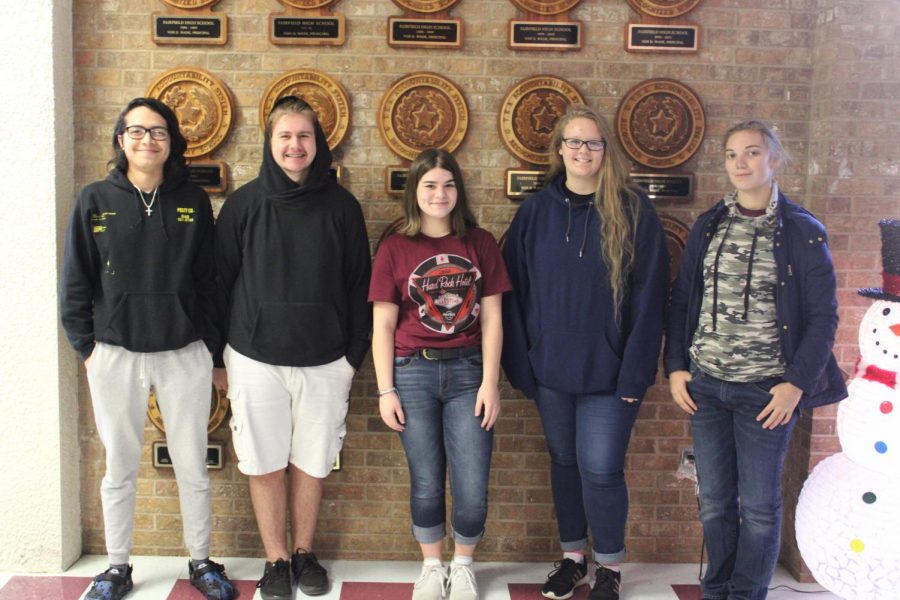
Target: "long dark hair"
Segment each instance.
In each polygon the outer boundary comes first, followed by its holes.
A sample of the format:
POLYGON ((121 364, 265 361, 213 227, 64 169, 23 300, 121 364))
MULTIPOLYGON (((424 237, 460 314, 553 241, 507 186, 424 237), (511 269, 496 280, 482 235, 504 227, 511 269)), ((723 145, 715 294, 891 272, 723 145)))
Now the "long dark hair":
POLYGON ((163 169, 163 176, 165 180, 177 179, 188 171, 184 154, 187 148, 187 142, 180 130, 178 119, 172 109, 160 100, 153 98, 139 97, 130 101, 118 116, 112 137, 113 158, 108 161, 107 166, 110 170, 116 169, 127 175, 128 161, 118 139, 120 135, 125 135, 126 115, 132 110, 139 107, 146 107, 160 115, 166 122, 170 138, 170 152, 163 169))
POLYGON ((403 201, 404 221, 398 228, 398 233, 408 236, 414 236, 420 233, 422 220, 417 198, 417 186, 422 177, 429 171, 436 168, 444 169, 452 173, 457 193, 457 202, 450 215, 451 232, 458 237, 464 237, 469 227, 477 227, 477 221, 469 206, 466 194, 461 170, 455 158, 446 150, 433 148, 422 151, 415 159, 409 169, 403 201))

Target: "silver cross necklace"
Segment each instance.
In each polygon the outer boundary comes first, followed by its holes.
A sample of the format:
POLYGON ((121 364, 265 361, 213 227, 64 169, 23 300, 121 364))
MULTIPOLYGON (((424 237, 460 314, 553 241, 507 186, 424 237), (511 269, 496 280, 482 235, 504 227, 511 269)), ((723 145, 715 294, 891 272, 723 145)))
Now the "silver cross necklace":
POLYGON ((152 213, 152 208, 158 196, 159 185, 155 188, 148 203, 142 191, 139 187, 135 185, 134 187, 138 191, 147 216, 150 216, 152 213))

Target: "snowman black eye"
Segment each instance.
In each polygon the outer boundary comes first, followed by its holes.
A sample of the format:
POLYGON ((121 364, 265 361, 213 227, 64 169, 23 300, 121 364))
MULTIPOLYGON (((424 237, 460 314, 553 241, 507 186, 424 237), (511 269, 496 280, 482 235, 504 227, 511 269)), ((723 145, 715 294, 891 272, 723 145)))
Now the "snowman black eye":
POLYGON ((891 311, 891 309, 889 308, 885 308, 882 314, 885 316, 889 315, 891 311))

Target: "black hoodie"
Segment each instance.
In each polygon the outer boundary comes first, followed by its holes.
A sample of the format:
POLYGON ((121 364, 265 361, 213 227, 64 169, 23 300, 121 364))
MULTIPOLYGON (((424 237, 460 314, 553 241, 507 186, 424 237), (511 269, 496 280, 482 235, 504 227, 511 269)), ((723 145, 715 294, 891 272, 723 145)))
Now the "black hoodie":
POLYGON ((90 356, 97 340, 137 352, 155 352, 179 349, 201 338, 212 352, 221 345, 213 251, 213 218, 208 196, 201 188, 187 181, 186 176, 162 183, 151 215, 147 215, 137 190, 121 171, 113 170, 105 179, 86 186, 78 196, 66 235, 60 301, 62 324, 71 343, 84 359, 90 356))
MULTIPOLYGON (((268 138, 265 142, 259 176, 231 194, 224 204, 217 223, 215 247, 216 263, 227 308, 226 341, 239 353, 266 364, 297 367, 322 365, 344 356, 355 369, 359 367, 369 346, 371 311, 367 298, 371 267, 367 233, 360 205, 354 196, 334 181, 329 174, 332 157, 320 125, 315 126, 316 153, 304 184, 293 182, 274 161, 268 138)), ((216 356, 216 365, 222 366, 221 357, 216 356)))

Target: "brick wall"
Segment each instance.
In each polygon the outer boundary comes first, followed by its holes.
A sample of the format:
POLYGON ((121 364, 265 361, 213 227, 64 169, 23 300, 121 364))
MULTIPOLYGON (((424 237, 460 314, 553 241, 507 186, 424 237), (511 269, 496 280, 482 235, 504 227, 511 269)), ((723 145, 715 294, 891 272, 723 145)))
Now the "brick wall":
MULTIPOLYGON (((382 143, 374 118, 379 101, 392 82, 410 71, 439 71, 463 88, 470 112, 470 131, 457 153, 481 224, 498 236, 503 233, 518 206, 503 196, 504 169, 520 166, 499 141, 495 119, 506 90, 528 75, 553 74, 565 78, 611 119, 624 92, 649 77, 671 77, 692 86, 705 104, 708 134, 698 154, 680 170, 696 173, 697 194, 691 204, 660 203, 658 210, 688 223, 729 189, 721 158, 721 134, 735 121, 752 116, 775 120, 795 161, 780 178, 783 189, 796 200, 811 205, 831 229, 841 280, 844 323, 858 319, 862 305, 848 290, 874 283, 877 258, 874 222, 899 193, 888 172, 896 166, 897 105, 886 100, 898 73, 890 71, 890 39, 870 43, 840 29, 849 22, 870 28, 897 18, 887 12, 892 0, 853 2, 802 0, 705 0, 686 19, 703 27, 700 53, 686 56, 628 54, 622 50, 625 22, 636 17, 622 0, 585 0, 569 15, 584 22, 584 48, 577 53, 513 52, 506 49, 506 21, 519 15, 508 0, 463 0, 451 13, 465 21, 465 47, 456 51, 398 50, 386 46, 386 18, 402 13, 391 1, 344 0, 334 7, 348 18, 347 44, 336 48, 275 47, 267 41, 267 18, 283 8, 276 0, 220 0, 214 11, 229 17, 229 42, 224 47, 159 47, 149 41, 150 12, 164 10, 163 3, 144 0, 74 0, 75 43, 76 175, 79 186, 104 176, 113 120, 128 98, 143 94, 156 75, 174 66, 192 65, 214 72, 236 97, 236 127, 226 144, 211 157, 229 163, 234 188, 256 176, 262 148, 256 109, 262 92, 271 81, 290 69, 317 68, 340 80, 352 97, 351 133, 336 153, 348 188, 361 200, 373 242, 401 210, 384 192, 383 168, 402 163, 382 143), (873 103, 861 99, 884 97, 877 115, 864 111, 873 103), (865 76, 853 67, 879 64, 881 71, 865 76), (889 121, 890 142, 883 142, 876 126, 889 121), (855 5, 877 6, 885 13, 855 11, 855 5), (855 165, 848 177, 842 157, 855 165), (833 113, 840 121, 822 121, 833 113)), ((419 555, 409 532, 407 473, 399 439, 382 425, 376 411, 374 374, 368 361, 355 379, 342 471, 328 478, 316 548, 324 557, 414 559, 419 555)), ((627 460, 631 507, 627 541, 630 561, 691 562, 699 559, 700 531, 692 485, 674 477, 681 448, 691 445, 687 421, 670 399, 664 385, 656 385, 645 399, 627 460)), ((558 554, 547 458, 540 423, 533 405, 504 384, 491 480, 488 531, 478 553, 484 560, 547 560, 558 554)), ((181 553, 180 523, 172 473, 149 465, 149 441, 161 437, 148 425, 146 459, 140 473, 135 553, 181 553)), ((225 470, 214 472, 214 555, 257 555, 261 552, 244 477, 236 469, 225 427, 210 436, 228 447, 225 470)), ((103 553, 102 520, 97 494, 104 460, 92 420, 88 392, 83 386, 81 397, 82 489, 85 552, 103 553)), ((797 440, 811 440, 814 453, 832 443, 833 412, 807 421, 797 440)), ((841 360, 852 361, 855 330, 845 324, 841 330, 841 360)), ((797 451, 795 480, 801 483, 808 465, 809 443, 797 451)))

